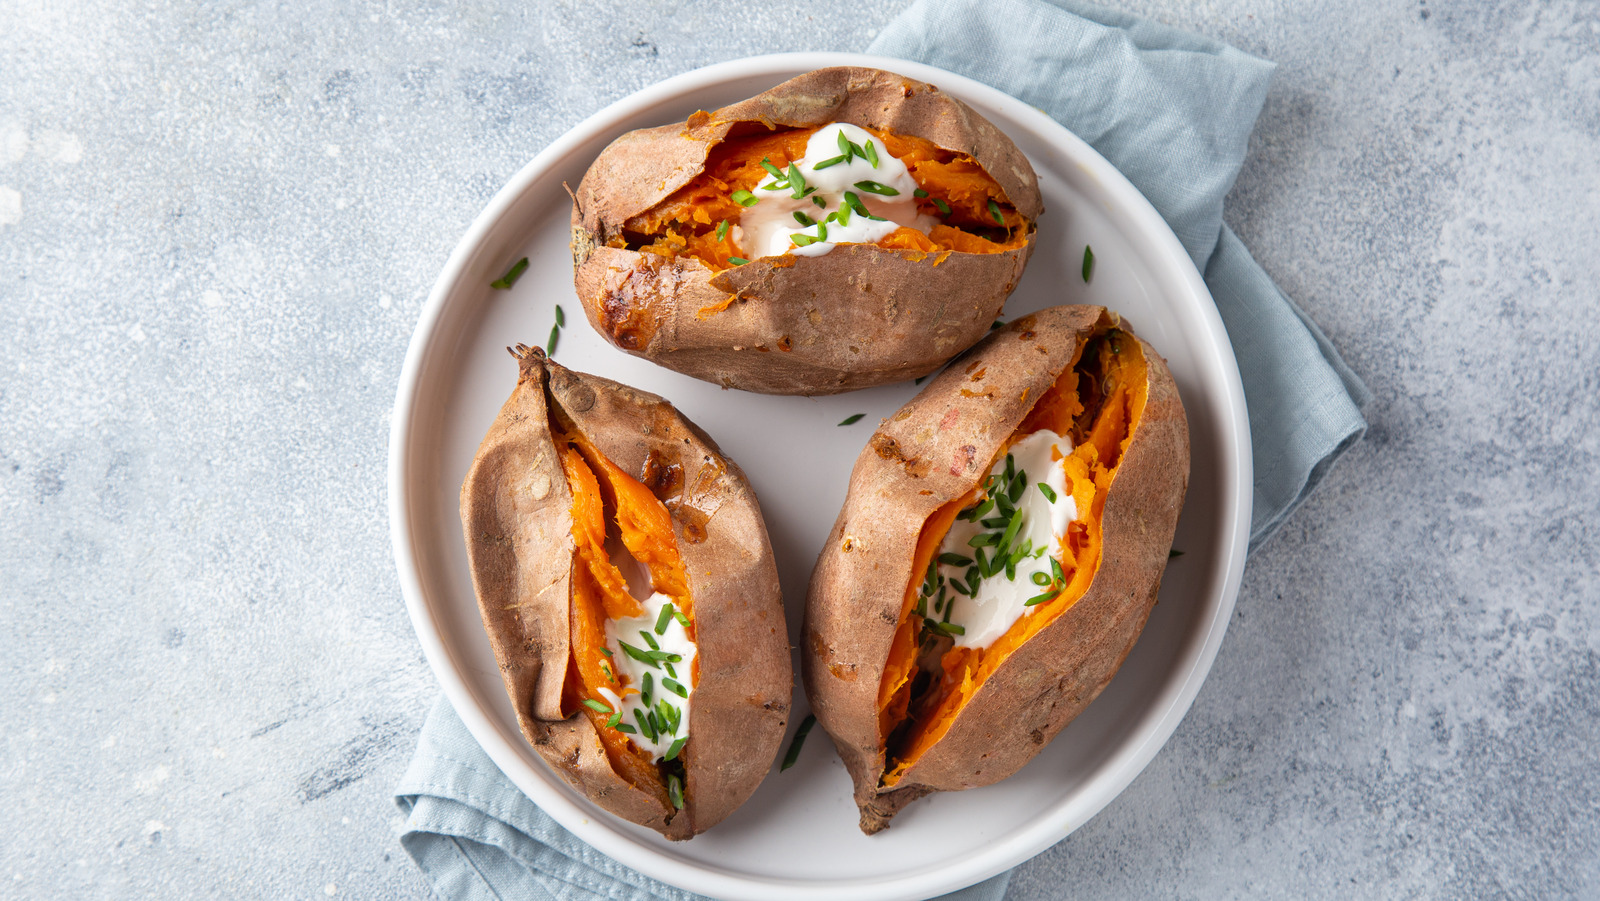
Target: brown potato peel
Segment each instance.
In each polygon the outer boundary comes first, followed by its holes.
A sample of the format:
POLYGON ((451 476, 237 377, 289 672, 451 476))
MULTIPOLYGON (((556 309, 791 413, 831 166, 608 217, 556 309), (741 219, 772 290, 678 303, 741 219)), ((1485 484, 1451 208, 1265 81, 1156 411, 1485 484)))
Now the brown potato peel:
POLYGON ((611 813, 675 839, 687 839, 721 821, 751 795, 767 772, 781 744, 790 706, 792 674, 777 572, 759 505, 745 475, 706 435, 662 398, 606 379, 569 370, 548 359, 540 348, 517 347, 520 368, 517 386, 489 430, 461 487, 461 516, 480 612, 523 734, 549 766, 575 789, 611 813), (661 785, 635 784, 617 769, 573 686, 573 592, 577 565, 572 498, 556 435, 578 435, 588 446, 650 490, 670 514, 672 533, 692 598, 698 669, 689 714, 689 738, 682 750, 685 807, 675 810, 661 785))
POLYGON ((587 172, 573 198, 572 237, 576 290, 592 325, 617 347, 675 370, 726 387, 776 394, 829 394, 924 376, 983 336, 1020 278, 1034 245, 1033 225, 1043 210, 1035 173, 1014 143, 970 107, 926 84, 876 69, 841 67, 809 72, 748 100, 690 117, 687 122, 626 133, 604 150, 587 172), (823 256, 774 255, 718 271, 693 256, 667 256, 626 247, 623 224, 661 203, 701 173, 717 143, 753 129, 814 127, 837 121, 924 138, 941 148, 970 157, 998 184, 1027 233, 1020 245, 997 253, 896 250, 861 244, 839 245, 823 256))
MULTIPOLYGON (((993 784, 1020 769, 1103 690, 1128 654, 1154 605, 1189 478, 1188 427, 1175 384, 1161 357, 1102 307, 1054 307, 1013 321, 972 348, 879 428, 857 460, 843 508, 811 578, 803 634, 803 678, 810 704, 852 773, 863 832, 877 832, 907 803, 927 794, 993 784), (1098 561, 1086 574, 1082 594, 1063 592, 1033 615, 1054 617, 1012 628, 1023 640, 1006 651, 922 744, 889 746, 880 694, 901 624, 908 615, 908 586, 922 581, 913 559, 926 521, 970 497, 1024 421, 1038 428, 1033 410, 1064 374, 1091 412, 1101 402, 1092 376, 1079 376, 1080 357, 1095 339, 1136 342, 1144 369, 1142 408, 1129 413, 1126 439, 1099 438, 1112 456, 1108 487, 1100 497, 1098 561)), ((914 718, 901 721, 918 730, 931 728, 914 718)))

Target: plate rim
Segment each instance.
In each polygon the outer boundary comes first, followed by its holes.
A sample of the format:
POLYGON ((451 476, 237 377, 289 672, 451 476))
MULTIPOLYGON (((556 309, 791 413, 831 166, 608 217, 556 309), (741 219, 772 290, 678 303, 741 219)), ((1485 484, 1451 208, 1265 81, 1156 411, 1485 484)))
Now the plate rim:
POLYGON ((623 865, 685 890, 725 897, 864 899, 922 899, 984 880, 1034 857, 1094 817, 1144 770, 1187 714, 1216 657, 1230 621, 1242 579, 1250 524, 1253 463, 1244 395, 1236 359, 1216 305, 1187 252, 1148 200, 1096 150, 1042 111, 982 82, 911 60, 848 52, 795 52, 735 58, 680 73, 625 96, 576 124, 540 151, 499 189, 457 242, 426 299, 409 342, 391 415, 387 480, 391 539, 401 589, 410 619, 431 669, 469 732, 507 777, 553 819, 600 853, 616 832, 543 781, 518 778, 521 756, 473 696, 433 620, 422 585, 411 514, 409 437, 420 394, 419 373, 448 301, 476 249, 540 175, 583 144, 659 104, 733 79, 772 76, 778 81, 809 70, 831 66, 864 66, 883 69, 933 84, 962 99, 977 98, 1071 146, 1070 151, 1119 202, 1138 230, 1153 237, 1155 253, 1175 267, 1189 290, 1197 295, 1208 342, 1219 352, 1224 392, 1216 400, 1224 453, 1219 468, 1236 482, 1219 490, 1224 510, 1233 503, 1232 529, 1222 538, 1221 592, 1202 641, 1191 653, 1186 673, 1155 717, 1136 731, 1130 743, 1087 781, 1074 804, 1061 804, 995 844, 942 867, 906 877, 849 879, 825 883, 799 883, 710 870, 637 843, 638 857, 623 865))

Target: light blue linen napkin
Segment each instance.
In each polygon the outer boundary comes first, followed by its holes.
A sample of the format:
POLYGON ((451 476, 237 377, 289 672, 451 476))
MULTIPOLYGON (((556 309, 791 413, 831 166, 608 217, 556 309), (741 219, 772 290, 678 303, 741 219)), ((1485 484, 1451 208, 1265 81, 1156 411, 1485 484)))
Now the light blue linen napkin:
MULTIPOLYGON (((1044 110, 1101 152, 1148 197, 1186 247, 1212 292, 1238 358, 1248 406, 1255 465, 1252 550, 1271 534, 1315 486, 1331 463, 1365 432, 1360 410, 1370 396, 1315 325, 1275 286, 1221 219, 1222 201, 1238 172, 1273 66, 1220 43, 1071 0, 919 0, 881 33, 869 51, 922 61, 990 84, 1044 110)), ((408 819, 400 841, 444 899, 577 899, 581 901, 699 901, 696 896, 651 880, 595 851, 551 820, 498 771, 442 697, 428 716, 414 759, 395 794, 408 819)), ((1009 873, 953 894, 949 901, 999 901, 1005 894, 1009 873)))

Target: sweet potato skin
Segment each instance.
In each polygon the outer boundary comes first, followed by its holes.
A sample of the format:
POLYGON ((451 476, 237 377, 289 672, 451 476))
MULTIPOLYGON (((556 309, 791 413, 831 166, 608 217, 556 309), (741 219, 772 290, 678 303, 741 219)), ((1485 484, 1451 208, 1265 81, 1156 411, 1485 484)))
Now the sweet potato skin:
POLYGON ((892 790, 882 789, 885 755, 879 732, 878 691, 911 574, 912 557, 923 522, 944 504, 961 498, 981 480, 997 451, 1063 370, 1075 364, 1089 338, 1118 324, 1115 317, 1100 307, 1054 307, 1013 321, 975 346, 879 428, 857 460, 844 506, 812 574, 802 635, 803 680, 810 704, 852 773, 863 832, 878 832, 902 806, 932 791, 951 791, 991 784, 1012 774, 1031 759, 1107 685, 1137 638, 1154 604, 1188 481, 1189 450, 1186 420, 1171 373, 1152 347, 1140 342, 1149 365, 1147 399, 1137 430, 1122 457, 1102 511, 1104 537, 1102 561, 1084 597, 1008 657, 968 701, 943 737, 905 772, 892 790))
POLYGON ((720 822, 755 791, 779 749, 789 713, 792 675, 776 567, 757 499, 744 474, 708 437, 662 398, 612 381, 567 369, 547 359, 542 350, 522 347, 518 384, 492 425, 462 485, 461 516, 481 615, 524 735, 554 772, 603 809, 675 839, 686 839, 720 822), (587 437, 606 458, 640 479, 667 507, 694 601, 699 671, 689 715, 689 740, 683 750, 686 808, 677 812, 653 793, 636 788, 614 771, 589 717, 562 710, 562 691, 570 655, 570 584, 574 555, 570 496, 551 433, 551 418, 587 437))
POLYGON ((831 394, 925 375, 984 335, 1019 280, 1035 243, 1031 231, 1022 247, 998 253, 891 251, 871 245, 843 245, 820 257, 769 256, 719 273, 692 257, 670 257, 609 246, 629 218, 654 207, 700 173, 712 148, 743 122, 775 127, 810 127, 838 121, 927 138, 942 148, 971 156, 993 177, 1030 228, 1044 210, 1035 173, 1012 141, 969 107, 932 86, 873 68, 836 67, 803 74, 755 97, 676 124, 626 133, 600 154, 575 192, 571 224, 576 290, 592 326, 619 348, 689 375, 727 387, 774 394, 831 394))

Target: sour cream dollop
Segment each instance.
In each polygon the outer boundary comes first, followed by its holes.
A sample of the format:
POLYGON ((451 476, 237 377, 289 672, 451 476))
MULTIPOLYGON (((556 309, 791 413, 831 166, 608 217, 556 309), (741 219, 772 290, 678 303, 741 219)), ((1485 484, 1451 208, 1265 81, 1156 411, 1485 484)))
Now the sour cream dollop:
POLYGON ((622 711, 621 725, 631 726, 635 731, 627 736, 634 744, 657 759, 663 758, 677 740, 688 738, 691 701, 693 694, 692 669, 697 649, 677 615, 668 615, 661 631, 662 611, 673 599, 659 591, 640 601, 643 611, 640 616, 606 620, 606 644, 611 653, 609 663, 622 686, 620 692, 603 686, 598 690, 613 711, 622 711))
POLYGON ((863 129, 843 122, 821 126, 807 141, 805 156, 792 162, 805 184, 800 198, 786 180, 768 175, 752 192, 757 201, 743 211, 732 236, 749 259, 790 253, 800 256, 821 256, 840 243, 876 243, 903 225, 927 233, 938 220, 917 211, 916 182, 903 162, 889 154, 882 141, 863 129), (869 156, 841 152, 842 138, 865 151, 871 144, 869 156), (860 215, 863 206, 871 217, 860 215))
POLYGON ((1078 515, 1076 503, 1068 489, 1063 461, 1073 450, 1070 440, 1045 428, 1027 436, 1011 447, 1007 456, 995 464, 986 483, 997 487, 980 493, 974 509, 983 511, 981 516, 959 515, 940 546, 936 577, 923 585, 927 619, 953 624, 965 630, 951 637, 957 647, 986 648, 1005 633, 1018 618, 1034 613, 1040 607, 1027 605, 1027 601, 1057 586, 1052 560, 1060 561, 1062 551, 1061 538, 1078 515), (1023 552, 1014 569, 1014 578, 1003 566, 984 577, 978 555, 992 561, 998 553, 1008 558, 1018 551, 1023 552), (1007 469, 1021 486, 1013 503, 1008 492, 1007 469), (1014 517, 1019 520, 1010 540, 1001 545, 1014 517), (973 539, 986 540, 981 536, 993 536, 993 543, 973 547, 973 539), (1007 506, 997 503, 1000 494, 1006 494, 1007 506), (1008 505, 1015 511, 1009 517, 1003 511, 1008 505))

